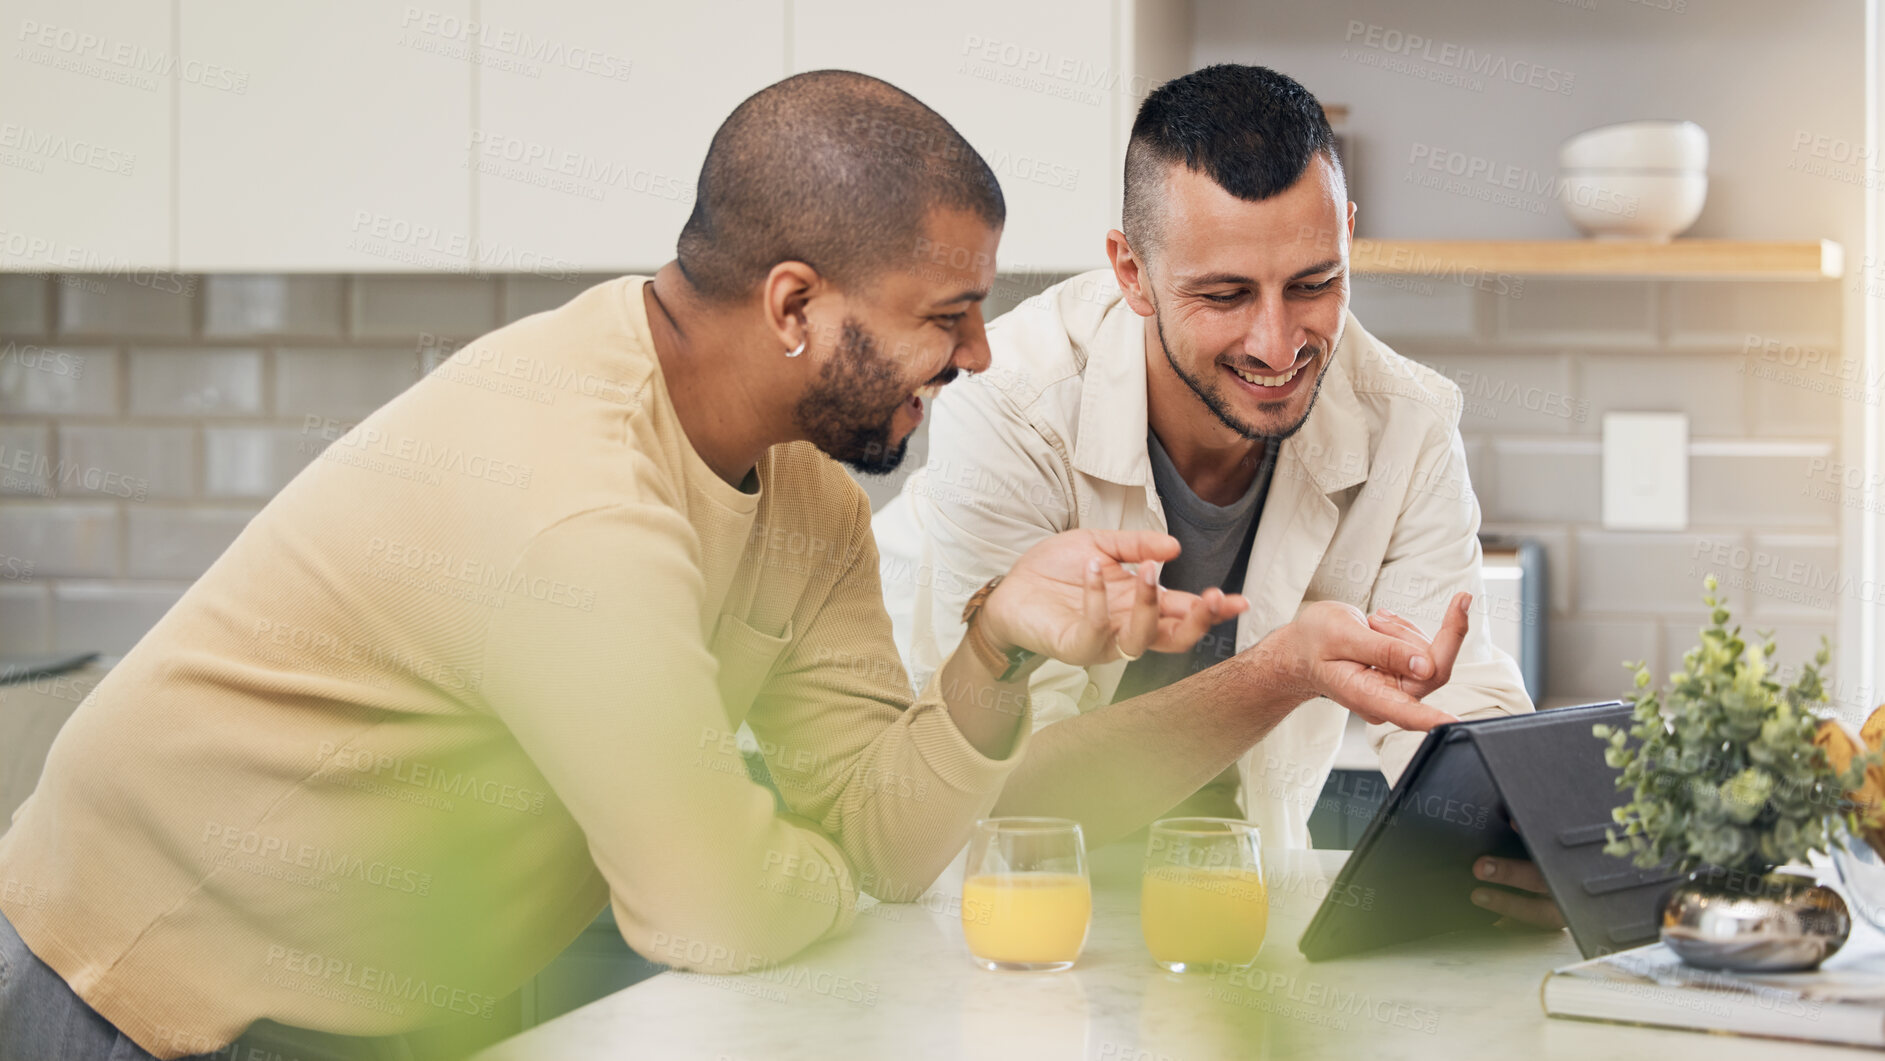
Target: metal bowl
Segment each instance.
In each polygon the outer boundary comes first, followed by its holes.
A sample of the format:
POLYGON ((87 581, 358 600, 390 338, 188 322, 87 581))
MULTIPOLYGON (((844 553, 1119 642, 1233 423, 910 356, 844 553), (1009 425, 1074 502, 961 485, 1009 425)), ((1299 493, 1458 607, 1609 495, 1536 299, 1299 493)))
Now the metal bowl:
POLYGON ((1686 963, 1700 968, 1750 972, 1803 971, 1813 969, 1839 949, 1850 935, 1851 919, 1846 904, 1837 892, 1806 877, 1775 871, 1759 873, 1713 871, 1695 873, 1672 890, 1663 903, 1661 940, 1686 963))

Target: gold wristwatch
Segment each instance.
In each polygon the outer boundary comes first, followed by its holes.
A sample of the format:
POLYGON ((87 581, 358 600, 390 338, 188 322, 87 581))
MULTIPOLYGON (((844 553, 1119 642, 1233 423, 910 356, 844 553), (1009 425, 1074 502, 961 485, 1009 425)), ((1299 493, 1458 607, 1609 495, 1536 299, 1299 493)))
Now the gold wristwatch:
POLYGON ((962 616, 967 628, 964 637, 964 642, 976 656, 989 670, 997 673, 999 682, 1008 682, 1038 654, 1015 645, 1004 652, 998 649, 975 622, 986 601, 1006 575, 997 575, 973 594, 967 601, 962 616))

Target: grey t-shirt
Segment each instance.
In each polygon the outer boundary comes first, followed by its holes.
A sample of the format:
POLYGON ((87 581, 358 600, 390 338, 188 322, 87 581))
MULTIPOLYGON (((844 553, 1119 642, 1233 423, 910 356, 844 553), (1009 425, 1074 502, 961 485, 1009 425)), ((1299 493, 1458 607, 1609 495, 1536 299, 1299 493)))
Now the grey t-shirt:
MULTIPOLYGON (((1185 482, 1155 434, 1148 432, 1148 448, 1155 486, 1166 513, 1169 532, 1180 541, 1181 555, 1165 565, 1159 582, 1165 587, 1199 594, 1209 587, 1223 588, 1247 537, 1254 535, 1272 475, 1277 447, 1273 441, 1265 447, 1257 473, 1244 495, 1228 506, 1217 506, 1198 497, 1185 482)), ((1150 652, 1128 666, 1114 698, 1115 702, 1158 689, 1231 657, 1236 651, 1236 623, 1234 619, 1214 626, 1188 653, 1171 654, 1150 652)))

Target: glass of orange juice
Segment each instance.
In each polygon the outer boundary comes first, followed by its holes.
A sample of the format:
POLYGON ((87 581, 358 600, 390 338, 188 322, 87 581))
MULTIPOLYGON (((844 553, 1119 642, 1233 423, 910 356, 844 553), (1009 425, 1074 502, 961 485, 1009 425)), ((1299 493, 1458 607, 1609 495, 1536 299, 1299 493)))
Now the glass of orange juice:
POLYGON ((1261 865, 1259 831, 1248 822, 1217 818, 1175 818, 1156 821, 1150 829, 1143 867, 1141 903, 1141 931, 1154 960, 1169 971, 1182 972, 1246 966, 1256 959, 1266 934, 1269 907, 1261 865))
POLYGON ((979 820, 968 849, 961 912, 967 945, 975 962, 988 970, 1063 970, 1071 967, 1082 952, 1093 906, 1080 824, 1067 818, 1007 817, 979 820))

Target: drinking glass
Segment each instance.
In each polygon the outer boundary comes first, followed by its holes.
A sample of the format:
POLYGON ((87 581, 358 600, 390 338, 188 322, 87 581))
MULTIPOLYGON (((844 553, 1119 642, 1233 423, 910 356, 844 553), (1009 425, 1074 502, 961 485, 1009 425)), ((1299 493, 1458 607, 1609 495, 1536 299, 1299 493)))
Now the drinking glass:
POLYGON ((1007 817, 978 820, 967 854, 961 912, 963 926, 970 953, 977 964, 988 970, 1063 970, 1071 967, 1082 952, 1090 921, 1092 902, 1082 832, 1078 823, 1065 818, 1007 817))
POLYGON ((1256 959, 1267 930, 1268 902, 1260 859, 1260 834, 1255 826, 1239 820, 1191 817, 1159 820, 1150 828, 1143 868, 1141 903, 1141 932, 1155 962, 1171 972, 1201 971, 1246 966, 1256 959))

